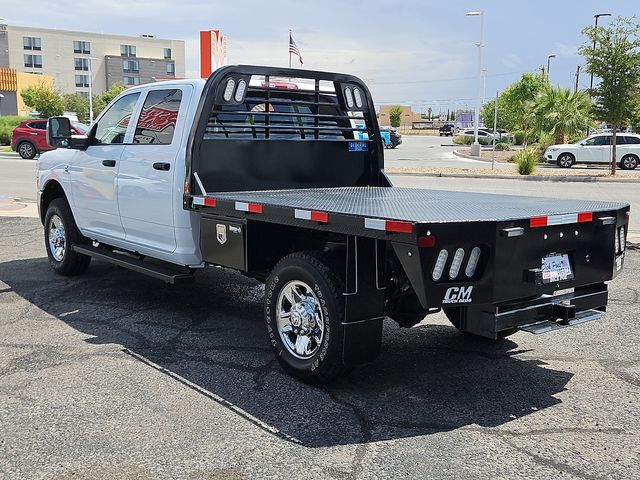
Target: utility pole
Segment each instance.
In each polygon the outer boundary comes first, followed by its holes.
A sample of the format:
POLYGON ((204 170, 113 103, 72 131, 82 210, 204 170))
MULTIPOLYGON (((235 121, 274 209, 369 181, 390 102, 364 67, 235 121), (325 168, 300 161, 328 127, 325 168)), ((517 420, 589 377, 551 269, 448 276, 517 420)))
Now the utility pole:
POLYGON ((582 66, 578 65, 577 66, 575 77, 575 92, 577 92, 579 88, 579 84, 580 72, 581 67, 582 66))

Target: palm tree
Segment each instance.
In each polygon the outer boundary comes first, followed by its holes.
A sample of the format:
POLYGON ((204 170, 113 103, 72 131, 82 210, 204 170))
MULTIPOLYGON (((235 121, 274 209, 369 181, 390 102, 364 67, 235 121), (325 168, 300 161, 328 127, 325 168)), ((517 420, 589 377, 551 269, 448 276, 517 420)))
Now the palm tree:
POLYGON ((577 91, 573 92, 568 88, 558 86, 545 89, 536 100, 536 117, 541 130, 552 134, 555 138, 556 143, 566 143, 566 136, 572 136, 585 131, 592 126, 592 102, 586 91, 577 91))

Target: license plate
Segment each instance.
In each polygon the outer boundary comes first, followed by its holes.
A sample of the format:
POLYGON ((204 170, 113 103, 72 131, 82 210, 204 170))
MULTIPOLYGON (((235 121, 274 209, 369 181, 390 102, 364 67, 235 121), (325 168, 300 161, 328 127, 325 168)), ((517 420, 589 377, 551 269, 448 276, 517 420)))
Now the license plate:
POLYGON ((542 279, 543 283, 552 283, 574 279, 574 277, 568 255, 566 254, 556 254, 554 253, 542 258, 542 279))

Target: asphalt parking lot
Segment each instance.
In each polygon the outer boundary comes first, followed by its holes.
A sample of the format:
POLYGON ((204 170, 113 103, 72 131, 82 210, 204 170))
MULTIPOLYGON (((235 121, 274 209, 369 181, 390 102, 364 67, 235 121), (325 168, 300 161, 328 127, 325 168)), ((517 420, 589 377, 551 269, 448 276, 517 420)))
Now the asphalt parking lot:
POLYGON ((640 325, 638 321, 640 253, 628 251, 624 273, 611 283, 610 308, 605 319, 541 336, 518 333, 503 342, 482 341, 457 333, 439 313, 413 329, 400 329, 391 321, 386 322, 382 356, 372 365, 356 369, 346 378, 324 389, 308 387, 286 376, 272 358, 262 326, 261 284, 223 269, 209 268, 191 285, 172 287, 104 263, 94 263, 86 275, 70 279, 54 275, 48 266, 38 219, 0 218, 0 463, 0 478, 108 479, 125 478, 247 479, 252 478, 543 478, 618 479, 640 478, 640 358, 640 325))

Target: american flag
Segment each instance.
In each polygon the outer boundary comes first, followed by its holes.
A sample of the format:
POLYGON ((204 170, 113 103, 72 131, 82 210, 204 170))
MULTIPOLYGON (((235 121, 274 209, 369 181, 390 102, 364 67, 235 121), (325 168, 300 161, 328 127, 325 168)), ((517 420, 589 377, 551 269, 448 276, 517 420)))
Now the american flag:
POLYGON ((301 66, 303 63, 303 59, 299 49, 298 48, 291 35, 290 33, 289 44, 289 51, 290 55, 292 53, 298 56, 301 66))

